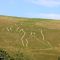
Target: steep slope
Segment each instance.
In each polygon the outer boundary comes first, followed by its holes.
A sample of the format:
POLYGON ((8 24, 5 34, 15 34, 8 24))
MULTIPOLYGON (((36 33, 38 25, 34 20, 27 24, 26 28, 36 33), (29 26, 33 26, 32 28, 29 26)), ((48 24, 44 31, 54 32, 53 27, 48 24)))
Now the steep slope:
MULTIPOLYGON (((22 18, 10 17, 4 16, 0 16, 0 48, 2 48, 6 50, 11 54, 13 55, 16 54, 16 52, 20 51, 24 51, 22 52, 32 55, 30 54, 34 55, 31 57, 35 60, 39 60, 38 59, 45 60, 43 59, 44 56, 45 59, 45 55, 46 53, 47 54, 46 58, 48 56, 50 56, 48 52, 49 50, 50 52, 50 54, 56 56, 54 55, 58 56, 60 54, 58 54, 60 51, 59 52, 60 48, 60 35, 59 37, 60 33, 60 21, 50 20, 45 20, 47 19, 43 20, 43 19, 38 20, 40 19, 33 20, 35 19, 31 19, 25 18, 26 19, 22 18), (43 54, 44 54, 43 57, 39 57, 41 58, 38 57, 39 54, 41 55, 39 56, 43 56, 41 54, 43 54), (36 56, 36 59, 35 58, 34 56, 36 56), (37 52, 39 51, 39 53, 37 52), (42 53, 40 54, 40 52, 42 53), (14 54, 12 54, 13 52, 14 54)), ((55 59, 54 57, 53 60, 55 59)), ((52 60, 51 58, 50 60, 52 60)))

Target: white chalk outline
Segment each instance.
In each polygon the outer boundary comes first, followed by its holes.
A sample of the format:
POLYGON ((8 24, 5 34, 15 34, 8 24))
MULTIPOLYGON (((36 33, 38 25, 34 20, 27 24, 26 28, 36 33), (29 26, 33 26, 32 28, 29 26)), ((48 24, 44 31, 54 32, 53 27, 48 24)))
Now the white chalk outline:
POLYGON ((31 32, 31 36, 34 36, 36 39, 37 40, 41 43, 45 45, 47 45, 45 44, 47 43, 51 48, 52 48, 52 44, 51 46, 50 42, 46 41, 42 30, 41 28, 41 34, 43 38, 42 37, 43 41, 45 41, 45 43, 40 40, 36 37, 36 33, 35 32, 31 32))
POLYGON ((18 31, 20 28, 21 27, 17 27, 16 31, 18 31))
MULTIPOLYGON (((26 33, 24 30, 24 29, 19 30, 22 31, 24 33, 22 37, 21 38, 22 44, 24 48, 25 45, 23 39, 25 37, 26 33)), ((26 43, 26 47, 28 47, 28 41, 29 40, 25 39, 26 43)))
MULTIPOLYGON (((41 34, 43 38, 41 39, 44 40, 45 40, 45 37, 43 33, 43 30, 41 28, 41 34)), ((51 48, 52 48, 52 46, 49 41, 46 41, 51 48)))
POLYGON ((25 38, 26 42, 26 47, 28 47, 28 40, 26 39, 25 38))
POLYGON ((8 27, 6 28, 8 32, 10 31, 8 27))
POLYGON ((25 46, 24 43, 23 39, 25 35, 25 33, 23 29, 19 30, 23 32, 23 34, 21 38, 22 43, 23 47, 25 46))
POLYGON ((42 40, 45 40, 44 33, 43 35, 43 30, 41 29, 42 40))
POLYGON ((12 30, 11 26, 10 28, 9 28, 11 32, 12 30))

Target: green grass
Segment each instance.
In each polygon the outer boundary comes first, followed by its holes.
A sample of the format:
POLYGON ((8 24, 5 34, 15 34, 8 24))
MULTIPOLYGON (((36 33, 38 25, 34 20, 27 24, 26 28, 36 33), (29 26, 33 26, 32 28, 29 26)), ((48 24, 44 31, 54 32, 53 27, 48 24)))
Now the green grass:
POLYGON ((0 48, 1 48, 7 51, 10 55, 11 56, 16 60, 20 60, 18 59, 25 60, 23 59, 28 60, 49 60, 47 59, 52 60, 57 60, 60 54, 60 21, 54 20, 43 19, 33 18, 29 19, 31 18, 22 18, 7 16, 0 16, 0 48), (18 58, 21 56, 20 53, 24 54, 23 55, 23 57, 22 58, 18 58), (26 46, 26 38, 28 41, 28 46, 26 46), (24 43, 24 47, 22 44, 21 38, 22 39, 24 43), (44 35, 44 39, 43 41, 43 36, 42 35, 43 34, 44 35), (42 29, 42 32, 43 33, 41 35, 41 31, 42 29), (21 31, 19 30, 23 29, 23 31, 21 31), (8 27, 9 31, 7 29, 8 27), (25 31, 25 36, 24 33, 25 31), (11 27, 11 31, 10 29, 11 27), (24 35, 24 37, 22 36, 24 35), (22 38, 23 37, 23 40, 22 38))

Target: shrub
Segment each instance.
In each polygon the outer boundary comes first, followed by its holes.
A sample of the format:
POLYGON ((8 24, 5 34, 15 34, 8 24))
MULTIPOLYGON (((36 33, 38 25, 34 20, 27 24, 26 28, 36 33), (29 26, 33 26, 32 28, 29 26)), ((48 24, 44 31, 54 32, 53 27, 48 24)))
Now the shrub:
POLYGON ((10 57, 8 53, 4 50, 0 48, 0 60, 10 60, 10 57))

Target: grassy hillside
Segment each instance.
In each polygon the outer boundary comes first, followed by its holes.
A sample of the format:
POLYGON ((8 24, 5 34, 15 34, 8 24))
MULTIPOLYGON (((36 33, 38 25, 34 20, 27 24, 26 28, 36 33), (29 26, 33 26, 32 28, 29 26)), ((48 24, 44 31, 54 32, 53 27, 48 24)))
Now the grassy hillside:
POLYGON ((60 55, 60 21, 58 20, 52 20, 42 19, 28 18, 22 18, 22 17, 20 18, 16 17, 4 16, 0 16, 0 48, 1 48, 7 51, 11 57, 12 56, 15 60, 20 60, 19 56, 20 58, 20 53, 21 53, 23 57, 22 58, 21 60, 25 60, 23 59, 28 60, 49 60, 47 59, 52 60, 58 60, 58 58, 60 55))

